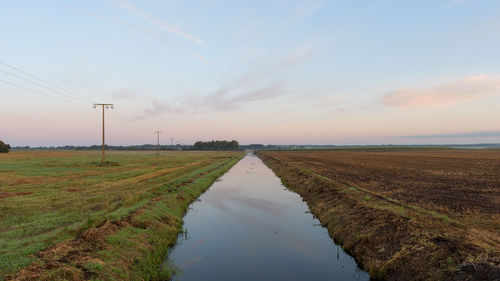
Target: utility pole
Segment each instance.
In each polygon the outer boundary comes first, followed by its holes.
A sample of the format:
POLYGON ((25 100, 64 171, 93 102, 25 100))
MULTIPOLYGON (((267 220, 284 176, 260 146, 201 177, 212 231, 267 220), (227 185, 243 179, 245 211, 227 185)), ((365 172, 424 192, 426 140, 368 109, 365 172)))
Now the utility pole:
POLYGON ((113 104, 94 104, 93 107, 95 108, 98 106, 102 106, 102 162, 104 165, 105 161, 105 108, 107 109, 111 108, 111 109, 115 108, 113 104))
POLYGON ((158 157, 160 153, 160 148, 159 137, 160 133, 163 133, 160 131, 155 131, 153 132, 157 134, 157 153, 158 157))
POLYGON ((168 139, 172 140, 171 141, 171 146, 173 146, 173 140, 176 139, 172 137, 168 139))

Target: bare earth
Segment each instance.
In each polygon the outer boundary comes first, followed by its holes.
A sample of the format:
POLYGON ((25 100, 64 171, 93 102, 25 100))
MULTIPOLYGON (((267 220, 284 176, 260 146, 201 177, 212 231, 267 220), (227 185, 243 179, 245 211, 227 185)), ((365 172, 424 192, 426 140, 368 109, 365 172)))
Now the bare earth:
POLYGON ((301 194, 310 205, 312 210, 329 229, 332 236, 348 250, 373 277, 391 280, 500 280, 499 256, 500 248, 500 150, 428 150, 307 151, 274 151, 260 152, 259 156, 280 176, 286 185, 301 194))

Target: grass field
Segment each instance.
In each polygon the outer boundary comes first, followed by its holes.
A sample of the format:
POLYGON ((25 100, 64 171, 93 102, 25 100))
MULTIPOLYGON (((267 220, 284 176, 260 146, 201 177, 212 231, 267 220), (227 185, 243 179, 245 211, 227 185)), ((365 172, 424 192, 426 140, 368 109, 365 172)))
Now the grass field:
POLYGON ((432 149, 390 150, 383 151, 372 150, 344 151, 276 151, 260 152, 259 156, 269 165, 288 187, 298 192, 309 204, 312 211, 329 230, 333 238, 338 242, 375 278, 394 280, 500 280, 500 150, 442 150, 432 149))
POLYGON ((166 278, 170 273, 159 266, 166 256, 168 247, 174 243, 182 225, 182 217, 191 202, 244 155, 238 152, 164 152, 158 157, 152 152, 108 152, 109 166, 99 165, 100 152, 54 151, 14 151, 8 154, 0 154, 0 279, 29 280, 50 280, 57 279, 80 280, 145 280, 166 278))

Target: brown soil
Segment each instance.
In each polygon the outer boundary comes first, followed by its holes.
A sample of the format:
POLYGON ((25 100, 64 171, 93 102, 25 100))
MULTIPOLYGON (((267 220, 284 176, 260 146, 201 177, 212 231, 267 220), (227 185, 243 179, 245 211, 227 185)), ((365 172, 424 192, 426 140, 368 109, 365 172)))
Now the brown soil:
POLYGON ((32 194, 34 192, 1 192, 0 190, 0 199, 4 198, 11 197, 19 196, 32 194))
POLYGON ((399 152, 344 152, 326 153, 322 152, 300 153, 280 153, 280 159, 299 165, 304 165, 316 172, 345 184, 365 188, 401 201, 423 205, 430 206, 434 209, 448 209, 454 212, 472 212, 476 211, 487 214, 500 214, 500 152, 494 151, 435 151, 399 152))
POLYGON ((309 204, 312 211, 329 230, 332 237, 357 259, 373 278, 392 280, 500 280, 499 252, 500 248, 500 151, 420 150, 375 152, 361 151, 328 151, 260 152, 259 156, 271 167, 288 187, 298 192, 309 204))

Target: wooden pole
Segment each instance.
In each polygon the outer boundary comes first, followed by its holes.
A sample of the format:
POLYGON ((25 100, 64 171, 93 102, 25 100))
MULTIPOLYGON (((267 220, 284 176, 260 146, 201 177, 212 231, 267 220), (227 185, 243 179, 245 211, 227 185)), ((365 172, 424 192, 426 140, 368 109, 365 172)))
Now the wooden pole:
POLYGON ((109 109, 109 108, 113 109, 115 105, 111 104, 94 104, 94 108, 96 108, 98 106, 102 106, 102 162, 104 165, 105 161, 105 109, 109 109))
POLYGON ((102 163, 105 163, 105 112, 104 105, 102 105, 102 163))
POLYGON ((155 131, 154 133, 158 134, 157 135, 157 154, 159 157, 160 151, 160 147, 159 136, 161 132, 162 131, 155 131))

